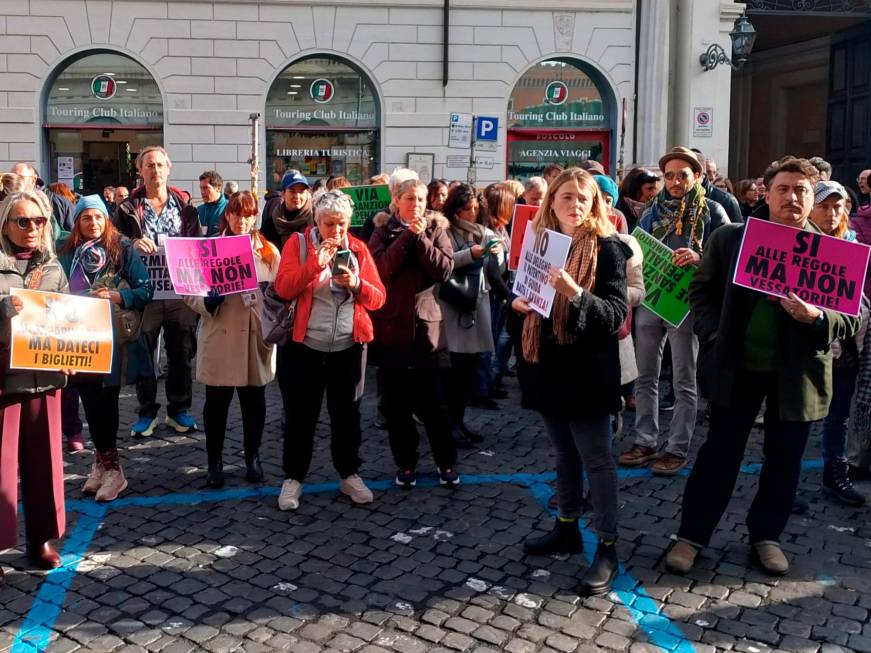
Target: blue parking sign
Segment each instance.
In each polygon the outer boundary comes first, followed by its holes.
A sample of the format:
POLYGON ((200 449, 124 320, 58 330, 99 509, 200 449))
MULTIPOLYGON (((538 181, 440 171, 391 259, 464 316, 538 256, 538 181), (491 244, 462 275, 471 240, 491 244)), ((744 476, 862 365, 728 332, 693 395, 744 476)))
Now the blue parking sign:
POLYGON ((498 137, 498 117, 492 116, 478 116, 476 124, 475 137, 475 141, 487 141, 496 142, 498 137))

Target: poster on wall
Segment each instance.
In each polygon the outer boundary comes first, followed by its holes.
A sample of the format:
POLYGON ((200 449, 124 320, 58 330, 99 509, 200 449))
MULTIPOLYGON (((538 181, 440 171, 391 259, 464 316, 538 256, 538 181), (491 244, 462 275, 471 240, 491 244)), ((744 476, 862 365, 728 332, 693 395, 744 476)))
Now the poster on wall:
POLYGON ((412 170, 418 173, 419 179, 426 184, 432 182, 434 162, 434 154, 430 153, 413 153, 409 152, 407 155, 407 167, 412 170))

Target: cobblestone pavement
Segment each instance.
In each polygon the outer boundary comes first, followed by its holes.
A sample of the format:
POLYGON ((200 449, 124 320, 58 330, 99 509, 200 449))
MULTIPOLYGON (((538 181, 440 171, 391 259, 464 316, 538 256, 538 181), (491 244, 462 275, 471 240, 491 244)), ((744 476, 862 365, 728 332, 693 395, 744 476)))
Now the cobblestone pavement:
MULTIPOLYGON (((573 591, 585 557, 523 557, 522 540, 551 526, 547 503, 553 461, 537 414, 521 411, 514 379, 500 411, 470 410, 470 423, 487 437, 481 450, 463 450, 459 465, 464 483, 453 492, 437 486, 430 456, 422 456, 420 486, 408 492, 392 488, 393 466, 384 432, 373 427, 372 383, 364 401, 363 477, 377 490, 374 505, 356 508, 337 493, 324 422, 320 424, 314 462, 299 511, 282 514, 275 504, 281 478, 280 405, 277 387, 271 386, 263 456, 268 482, 256 487, 244 482, 238 407, 233 407, 225 460, 228 484, 220 493, 203 490, 205 458, 202 432, 179 436, 163 427, 144 441, 122 437, 122 457, 131 486, 122 499, 102 507, 79 492, 93 456, 88 452, 67 457, 68 532, 63 542, 66 567, 47 574, 27 570, 20 551, 2 554, 8 585, 0 590, 0 651, 247 651, 400 651, 506 651, 516 653, 612 650, 743 651, 871 651, 871 532, 867 511, 838 506, 819 493, 818 436, 812 438, 800 494, 810 503, 807 514, 792 517, 783 540, 795 563, 789 577, 773 580, 749 568, 743 518, 756 483, 753 464, 761 461, 757 434, 733 501, 705 557, 687 578, 667 574, 661 562, 676 526, 685 478, 657 479, 642 473, 621 473, 619 552, 626 566, 611 595, 582 599, 573 591)), ((129 393, 122 397, 122 425, 132 423, 135 398, 129 393)), ((196 386, 195 412, 202 407, 202 386, 196 386)), ((704 423, 700 421, 696 446, 704 437, 704 423)), ((587 532, 587 556, 595 544, 587 532)), ((615 447, 630 446, 626 436, 615 447)))

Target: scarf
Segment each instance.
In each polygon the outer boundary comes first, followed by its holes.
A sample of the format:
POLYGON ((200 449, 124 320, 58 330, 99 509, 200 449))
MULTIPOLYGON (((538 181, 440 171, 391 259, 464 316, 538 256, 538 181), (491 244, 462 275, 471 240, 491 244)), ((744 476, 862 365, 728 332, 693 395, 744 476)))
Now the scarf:
POLYGON ((626 207, 628 207, 634 216, 636 222, 639 220, 643 213, 647 203, 643 202, 637 201, 623 194, 622 199, 626 207))
POLYGON ((277 203, 276 209, 272 213, 273 221, 277 232, 281 240, 282 244, 294 233, 302 231, 308 226, 314 224, 311 202, 307 202, 302 208, 294 211, 288 211, 282 198, 277 203))
POLYGON ((705 196, 705 191, 697 181, 692 188, 681 198, 672 198, 665 187, 656 197, 653 204, 653 218, 651 234, 663 243, 672 232, 681 237, 687 230, 689 247, 701 254, 703 247, 703 240, 705 229, 710 220, 710 213, 705 196))
POLYGON ((70 290, 75 293, 79 293, 89 290, 91 286, 91 278, 103 269, 108 262, 108 255, 105 249, 96 238, 80 244, 76 249, 73 255, 69 282, 70 290))
MULTIPOLYGON (((567 263, 565 269, 578 285, 586 292, 591 292, 595 282, 598 248, 597 237, 591 227, 584 225, 577 229, 573 235, 567 263)), ((523 325, 522 338, 523 355, 526 360, 533 363, 539 363, 539 353, 542 317, 534 310, 526 315, 523 325)), ((568 344, 574 342, 574 337, 569 328, 570 299, 558 292, 554 300, 551 322, 554 335, 558 344, 568 344)))

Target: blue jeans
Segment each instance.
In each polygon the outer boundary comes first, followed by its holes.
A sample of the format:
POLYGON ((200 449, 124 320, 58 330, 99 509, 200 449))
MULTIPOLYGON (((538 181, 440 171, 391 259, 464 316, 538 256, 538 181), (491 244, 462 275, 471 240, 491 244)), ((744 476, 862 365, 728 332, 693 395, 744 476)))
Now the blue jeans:
POLYGON ((846 462, 845 446, 850 406, 855 388, 858 371, 858 366, 834 366, 832 372, 832 380, 833 384, 832 399, 828 415, 823 421, 823 428, 821 446, 823 457, 826 462, 846 462))
POLYGON ((508 313, 511 309, 509 304, 493 300, 491 303, 491 313, 493 338, 495 349, 495 358, 491 354, 492 366, 492 371, 494 376, 501 377, 507 371, 512 349, 511 337, 506 328, 508 313))

